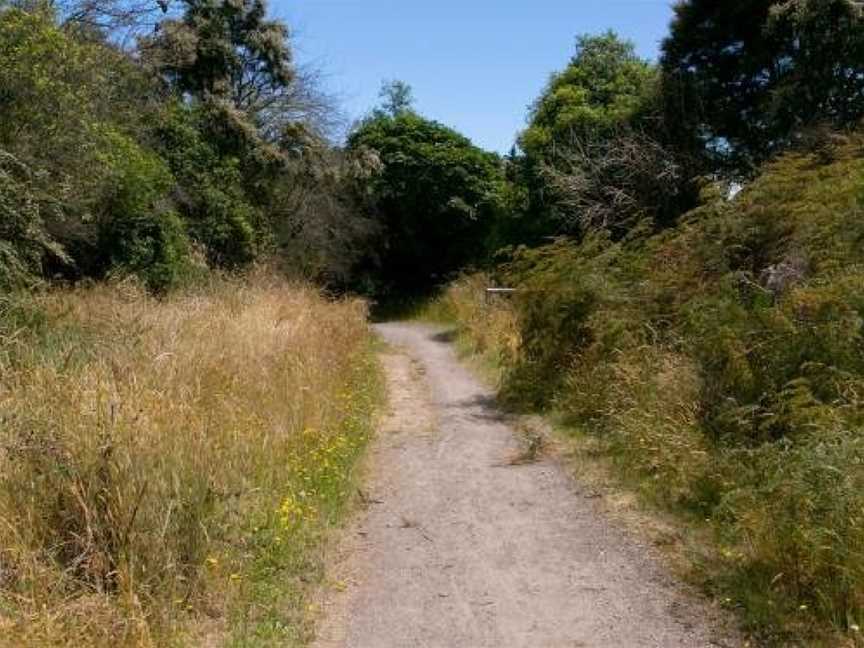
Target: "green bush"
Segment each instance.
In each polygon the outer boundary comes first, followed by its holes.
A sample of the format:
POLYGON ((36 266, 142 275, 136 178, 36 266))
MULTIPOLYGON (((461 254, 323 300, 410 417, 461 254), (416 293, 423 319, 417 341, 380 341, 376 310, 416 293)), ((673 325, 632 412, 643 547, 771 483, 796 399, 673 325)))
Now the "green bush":
POLYGON ((864 412, 864 139, 837 137, 829 150, 802 150, 782 156, 734 198, 706 187, 703 205, 685 216, 677 227, 656 235, 634 232, 619 242, 595 232, 579 242, 564 240, 536 250, 516 250, 496 278, 522 290, 504 308, 473 302, 458 288, 447 292, 448 311, 459 315, 468 336, 483 336, 473 321, 495 322, 494 314, 476 315, 482 309, 513 313, 516 344, 502 342, 489 353, 501 360, 501 390, 512 402, 555 409, 571 424, 589 433, 638 488, 656 502, 713 525, 722 551, 708 567, 709 585, 744 607, 747 618, 761 629, 806 631, 831 625, 841 631, 864 622, 864 573, 861 569, 864 534, 862 511, 864 412))
POLYGON ((244 178, 237 157, 224 156, 204 134, 202 121, 205 117, 200 110, 180 105, 173 105, 155 128, 156 147, 167 162, 178 184, 176 195, 180 213, 187 226, 190 237, 203 246, 212 265, 233 268, 249 264, 265 241, 262 214, 245 193, 244 178))
POLYGON ((50 254, 62 259, 66 258, 63 250, 45 230, 42 216, 43 210, 55 207, 50 204, 44 204, 33 185, 33 174, 31 169, 12 155, 0 149, 0 291, 32 284, 40 278, 43 259, 50 254))
POLYGON ((154 154, 144 150, 127 138, 110 130, 102 136, 106 143, 102 157, 103 163, 110 169, 111 185, 103 199, 99 237, 99 245, 109 272, 132 273, 140 276, 152 290, 161 291, 177 286, 188 273, 190 266, 190 248, 183 223, 172 209, 168 197, 174 186, 174 180, 165 163, 154 154))

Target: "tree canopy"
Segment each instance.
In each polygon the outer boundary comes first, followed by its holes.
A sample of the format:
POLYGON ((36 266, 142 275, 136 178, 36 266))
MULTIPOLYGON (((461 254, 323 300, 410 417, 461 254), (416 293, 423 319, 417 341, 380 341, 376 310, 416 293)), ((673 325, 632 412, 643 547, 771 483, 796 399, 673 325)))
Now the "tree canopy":
POLYGON ((449 128, 411 112, 402 112, 394 116, 379 114, 364 122, 349 138, 349 149, 355 151, 369 150, 380 159, 381 171, 370 180, 367 190, 382 228, 383 236, 375 252, 380 268, 382 289, 397 291, 426 288, 473 260, 481 258, 485 235, 491 226, 495 208, 500 169, 497 157, 474 146, 468 139, 449 128))
POLYGON ((687 0, 676 5, 670 35, 663 44, 662 68, 668 90, 675 92, 670 119, 685 124, 705 142, 715 159, 725 159, 740 167, 748 168, 793 144, 805 129, 816 124, 827 124, 841 128, 856 124, 864 114, 864 24, 858 4, 845 0, 739 0, 718 3, 711 0, 687 0))
POLYGON ((642 106, 650 94, 656 73, 651 65, 637 56, 633 43, 621 39, 612 31, 599 36, 583 35, 577 38, 575 53, 565 70, 552 76, 546 87, 531 108, 529 126, 519 137, 520 145, 528 155, 539 158, 547 158, 557 144, 569 139, 606 135, 632 117, 642 106))

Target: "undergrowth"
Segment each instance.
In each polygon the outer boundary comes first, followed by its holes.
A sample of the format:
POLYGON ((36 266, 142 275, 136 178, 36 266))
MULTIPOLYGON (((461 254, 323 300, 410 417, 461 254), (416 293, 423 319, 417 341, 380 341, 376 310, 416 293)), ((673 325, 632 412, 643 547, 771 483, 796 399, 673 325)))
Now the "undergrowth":
POLYGON ((362 301, 328 302, 312 289, 259 275, 246 281, 215 280, 205 288, 156 300, 134 282, 0 298, 0 641, 4 645, 295 645, 310 639, 311 621, 304 593, 320 578, 322 534, 338 520, 351 489, 352 468, 369 435, 380 388, 362 301))
POLYGON ((706 188, 703 205, 662 234, 639 230, 616 242, 601 233, 587 234, 581 242, 562 240, 538 249, 518 249, 491 276, 477 275, 457 281, 429 310, 437 317, 458 321, 463 346, 495 368, 502 399, 514 406, 558 413, 575 436, 587 434, 628 480, 653 503, 679 514, 685 524, 714 529, 715 554, 696 566, 704 586, 728 606, 736 608, 755 637, 770 643, 863 645, 860 628, 864 620, 864 209, 864 142, 855 138, 835 143, 830 153, 798 151, 778 159, 733 199, 706 188), (498 284, 520 289, 512 298, 485 298, 483 287, 498 284))

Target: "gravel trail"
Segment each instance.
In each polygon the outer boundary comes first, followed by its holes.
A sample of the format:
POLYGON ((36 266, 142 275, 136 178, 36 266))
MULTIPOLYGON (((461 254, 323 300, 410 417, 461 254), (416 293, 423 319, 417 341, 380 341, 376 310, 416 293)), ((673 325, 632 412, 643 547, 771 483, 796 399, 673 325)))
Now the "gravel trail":
POLYGON ((391 407, 371 451, 364 493, 366 506, 340 543, 323 606, 316 648, 511 648, 640 647, 685 648, 740 645, 713 627, 717 611, 684 592, 659 564, 651 547, 607 521, 591 498, 553 459, 510 466, 520 447, 516 429, 494 406, 493 395, 459 363, 441 330, 417 324, 391 323, 375 327, 392 349, 383 355, 391 407))

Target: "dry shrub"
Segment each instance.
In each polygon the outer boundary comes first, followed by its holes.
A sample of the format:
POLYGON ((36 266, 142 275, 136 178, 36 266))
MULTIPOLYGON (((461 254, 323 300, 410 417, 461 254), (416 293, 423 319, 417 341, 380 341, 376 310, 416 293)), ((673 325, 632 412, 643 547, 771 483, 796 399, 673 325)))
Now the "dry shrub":
POLYGON ((431 310, 427 315, 433 318, 458 322, 461 334, 460 341, 469 353, 481 356, 495 367, 501 367, 511 363, 522 343, 516 318, 516 312, 510 297, 487 294, 485 289, 494 285, 491 279, 482 273, 472 275, 463 277, 451 284, 440 298, 432 305, 431 310))
POLYGON ((628 474, 651 480, 651 494, 676 503, 693 498, 693 483, 704 474, 708 462, 707 445, 698 424, 700 381, 697 366, 686 357, 660 348, 647 346, 620 353, 610 367, 611 375, 602 380, 608 389, 604 422, 610 450, 628 474))
POLYGON ((0 576, 4 623, 33 642, 157 644, 203 611, 222 618, 249 593, 248 579, 262 576, 252 568, 264 550, 274 553, 274 573, 303 563, 304 539, 335 515, 345 497, 352 462, 366 438, 377 385, 370 352, 365 303, 358 301, 328 302, 311 289, 258 276, 254 281, 215 281, 205 290, 156 301, 134 284, 88 288, 25 298, 5 312, 26 324, 0 339, 0 576))

